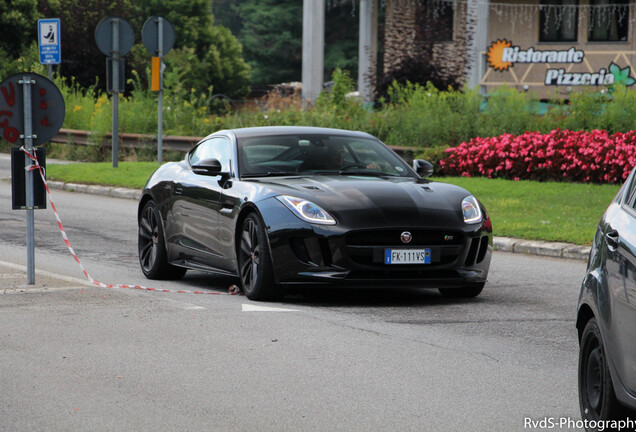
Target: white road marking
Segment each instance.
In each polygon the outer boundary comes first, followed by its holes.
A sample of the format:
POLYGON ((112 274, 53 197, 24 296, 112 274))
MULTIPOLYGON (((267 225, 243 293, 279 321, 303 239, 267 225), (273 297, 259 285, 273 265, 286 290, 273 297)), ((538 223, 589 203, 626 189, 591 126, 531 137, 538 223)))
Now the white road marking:
POLYGON ((294 309, 290 309, 273 307, 259 306, 254 305, 250 304, 242 304, 242 311, 245 312, 296 312, 300 310, 294 309))
POLYGON ((197 305, 190 303, 180 301, 169 298, 163 297, 159 297, 158 300, 170 303, 174 307, 186 310, 202 310, 206 309, 205 307, 197 305))

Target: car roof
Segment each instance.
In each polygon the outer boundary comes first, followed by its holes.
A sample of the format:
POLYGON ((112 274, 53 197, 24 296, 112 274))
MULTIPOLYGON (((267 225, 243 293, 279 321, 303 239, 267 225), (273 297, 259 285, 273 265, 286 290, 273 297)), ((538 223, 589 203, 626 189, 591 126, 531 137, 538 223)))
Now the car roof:
POLYGON ((303 126, 264 126, 260 127, 251 127, 234 129, 216 132, 215 134, 226 132, 234 133, 238 139, 259 136, 286 135, 304 135, 308 134, 313 135, 335 135, 357 137, 373 138, 373 136, 365 132, 330 128, 303 126))

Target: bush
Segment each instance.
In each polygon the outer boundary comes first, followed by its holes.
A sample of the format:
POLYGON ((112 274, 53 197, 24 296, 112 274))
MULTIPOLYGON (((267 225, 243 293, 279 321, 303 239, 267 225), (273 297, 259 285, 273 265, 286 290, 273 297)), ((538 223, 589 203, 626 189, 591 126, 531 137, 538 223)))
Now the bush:
POLYGON ((459 74, 454 74, 447 70, 442 70, 439 65, 432 61, 428 55, 420 55, 422 56, 408 57, 401 61, 396 67, 385 74, 378 84, 376 91, 376 98, 383 98, 392 101, 393 94, 391 90, 396 84, 404 86, 414 83, 423 86, 431 86, 437 89, 457 89, 460 78, 459 74))
POLYGON ((622 183, 636 164, 636 131, 611 135, 605 131, 595 130, 591 132, 560 130, 556 130, 544 135, 537 132, 529 132, 518 136, 507 134, 492 138, 475 138, 457 147, 446 149, 447 157, 440 161, 440 165, 445 175, 478 176, 519 180, 524 179, 551 181, 565 180, 579 182, 610 183, 622 183))
POLYGON ((530 93, 520 92, 504 85, 495 92, 488 94, 483 108, 483 112, 479 115, 478 132, 478 136, 496 136, 504 133, 521 134, 527 131, 537 130, 540 122, 540 117, 536 106, 539 102, 530 93))
POLYGON ((429 83, 425 86, 409 83, 403 86, 395 84, 389 89, 391 103, 384 103, 371 119, 372 123, 371 127, 368 131, 376 135, 389 145, 418 147, 420 148, 453 146, 476 136, 481 101, 481 97, 476 90, 464 91, 449 89, 445 91, 438 90, 433 84, 429 83))
POLYGON ((614 88, 612 94, 612 102, 607 104, 606 112, 607 118, 607 130, 614 132, 623 131, 628 131, 636 128, 636 92, 629 88, 621 85, 614 88))
POLYGON ((0 46, 0 81, 14 74, 26 72, 31 72, 43 75, 47 75, 47 67, 39 63, 39 52, 37 43, 33 42, 29 47, 25 46, 21 56, 14 59, 0 46))
MULTIPOLYGON (((504 87, 484 98, 477 90, 439 90, 430 83, 424 86, 417 84, 391 85, 389 102, 383 100, 376 109, 371 109, 349 94, 356 86, 347 71, 336 70, 332 77, 334 84, 330 91, 323 92, 314 104, 303 109, 300 92, 286 93, 274 92, 258 104, 247 104, 224 115, 211 115, 212 87, 203 92, 184 86, 183 74, 188 72, 186 68, 169 67, 164 74, 164 134, 169 135, 204 136, 221 129, 276 125, 299 125, 327 127, 366 131, 392 146, 416 147, 432 163, 445 158, 439 153, 446 148, 484 142, 490 139, 474 137, 519 137, 550 136, 555 129, 578 130, 603 130, 605 134, 626 133, 636 128, 636 92, 623 86, 614 86, 604 93, 584 91, 572 95, 570 101, 553 101, 544 114, 540 115, 538 102, 527 93, 504 87)), ((64 127, 92 131, 96 144, 111 128, 111 101, 108 94, 92 89, 83 89, 72 81, 68 84, 58 79, 57 83, 65 99, 67 112, 64 127)), ((143 82, 133 71, 133 79, 129 80, 130 96, 120 99, 120 132, 157 134, 157 95, 144 87, 143 82)), ((475 172, 453 160, 454 172, 465 172, 471 175, 489 175, 475 172)), ((191 50, 183 49, 173 59, 186 62, 193 54, 191 50)), ((544 172, 538 170, 532 175, 540 179, 544 172)))
POLYGON ((448 149, 445 147, 432 147, 426 149, 422 152, 415 155, 413 159, 421 159, 425 160, 429 162, 433 165, 434 169, 434 175, 443 175, 444 173, 440 163, 447 155, 446 150, 448 149))

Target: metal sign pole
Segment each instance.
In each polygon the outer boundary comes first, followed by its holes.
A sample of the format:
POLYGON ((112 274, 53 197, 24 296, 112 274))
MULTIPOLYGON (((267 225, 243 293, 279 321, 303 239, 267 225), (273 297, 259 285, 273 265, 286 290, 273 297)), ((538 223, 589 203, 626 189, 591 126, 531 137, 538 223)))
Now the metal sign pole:
MULTIPOLYGON (((35 282, 35 262, 34 239, 34 186, 33 173, 30 169, 32 165, 32 161, 29 157, 25 157, 26 181, 26 208, 27 224, 26 228, 27 232, 27 283, 32 286, 35 282)), ((33 155, 32 109, 32 101, 31 97, 32 91, 31 85, 36 83, 26 76, 18 83, 23 85, 24 129, 24 144, 25 148, 30 155, 33 155)))
POLYGON ((143 43, 152 57, 152 72, 151 89, 158 92, 158 122, 157 145, 157 160, 160 165, 163 161, 163 73, 165 66, 163 62, 163 56, 172 49, 175 41, 174 29, 169 21, 163 17, 151 16, 144 24, 142 30, 142 37, 143 43))
POLYGON ((107 65, 110 80, 112 97, 113 108, 112 113, 112 164, 114 169, 118 166, 119 150, 119 118, 118 114, 119 102, 119 92, 125 89, 125 83, 120 83, 120 75, 123 76, 124 68, 122 57, 128 53, 134 44, 134 31, 129 23, 125 19, 117 17, 106 17, 100 21, 95 30, 95 38, 97 45, 101 52, 108 56, 107 65))
POLYGON ((112 23, 112 90, 113 94, 112 98, 113 102, 112 115, 112 164, 113 168, 118 168, 118 160, 119 138, 118 134, 119 126, 118 110, 119 100, 119 58, 119 19, 116 18, 111 21, 112 23))
POLYGON ((159 83, 158 106, 158 145, 157 149, 158 157, 158 163, 162 165, 163 123, 163 17, 158 17, 158 45, 159 69, 159 83))

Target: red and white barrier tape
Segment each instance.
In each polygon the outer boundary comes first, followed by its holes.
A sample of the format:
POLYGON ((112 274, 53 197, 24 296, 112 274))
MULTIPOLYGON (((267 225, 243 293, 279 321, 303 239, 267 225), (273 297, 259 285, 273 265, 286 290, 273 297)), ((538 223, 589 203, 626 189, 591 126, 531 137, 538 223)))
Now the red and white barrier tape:
POLYGON ((230 286, 228 292, 221 292, 182 290, 156 289, 139 285, 121 284, 106 284, 93 279, 84 268, 77 255, 70 243, 67 236, 58 213, 51 196, 50 190, 45 178, 45 169, 39 163, 35 154, 32 154, 22 146, 20 150, 24 152, 32 161, 30 168, 25 168, 29 171, 38 170, 44 184, 51 207, 54 213, 62 236, 65 244, 75 260, 81 268, 84 275, 91 283, 104 288, 129 289, 141 290, 168 293, 191 294, 214 295, 236 295, 240 293, 240 288, 235 285, 230 286))

